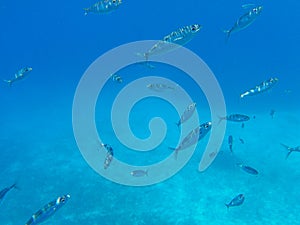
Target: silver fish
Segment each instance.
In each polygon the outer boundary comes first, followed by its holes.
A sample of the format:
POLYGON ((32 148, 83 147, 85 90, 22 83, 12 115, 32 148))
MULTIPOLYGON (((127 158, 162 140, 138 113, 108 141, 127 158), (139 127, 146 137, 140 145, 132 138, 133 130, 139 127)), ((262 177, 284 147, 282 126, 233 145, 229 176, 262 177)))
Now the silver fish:
POLYGON ((178 152, 196 143, 204 137, 205 137, 208 132, 210 131, 211 127, 211 122, 207 122, 202 124, 190 132, 181 142, 177 148, 168 147, 170 148, 168 149, 175 150, 175 158, 177 158, 178 152))
POLYGON ((9 86, 12 86, 13 83, 19 80, 21 80, 25 78, 26 76, 27 78, 28 72, 32 71, 32 68, 30 67, 25 67, 19 70, 15 73, 15 77, 9 80, 2 80, 5 82, 9 84, 9 86))
POLYGON ((61 196, 45 205, 42 209, 39 210, 31 216, 31 217, 27 222, 25 225, 35 225, 40 223, 46 220, 51 216, 59 209, 69 200, 70 196, 69 194, 61 196))
POLYGON ((148 176, 148 170, 135 170, 130 173, 130 174, 135 177, 139 177, 148 176))
POLYGON ((4 198, 9 191, 14 188, 16 188, 16 184, 14 184, 9 187, 7 187, 1 190, 0 193, 0 202, 2 202, 4 198))
POLYGON ((241 114, 233 114, 223 117, 219 117, 219 123, 223 120, 225 120, 235 122, 244 122, 249 120, 250 118, 249 116, 241 114))
POLYGON ((238 163, 237 166, 238 166, 244 171, 250 174, 254 175, 258 175, 258 171, 255 169, 249 166, 238 163))
POLYGON ((107 151, 107 152, 104 162, 104 169, 107 169, 109 167, 111 162, 112 162, 114 153, 113 154, 113 149, 110 145, 106 144, 102 144, 102 145, 107 151))
POLYGON ((112 74, 111 77, 113 81, 118 83, 122 83, 123 81, 122 77, 116 74, 112 74))
POLYGON ((183 123, 187 121, 190 117, 191 118, 194 112, 196 107, 196 103, 191 103, 185 110, 181 116, 179 121, 176 123, 178 127, 183 123))
POLYGON ((197 24, 192 24, 194 25, 190 25, 182 27, 166 36, 147 51, 146 53, 142 54, 142 56, 144 56, 146 60, 148 60, 150 56, 154 55, 161 54, 174 50, 177 48, 186 44, 199 32, 202 27, 201 25, 197 24))
POLYGON ((287 152, 286 159, 287 159, 292 152, 300 152, 300 146, 294 147, 290 147, 284 144, 280 144, 289 151, 288 152, 288 154, 287 152))
POLYGON ((87 8, 84 8, 85 15, 88 15, 88 13, 92 13, 101 14, 109 13, 116 10, 120 5, 123 2, 120 0, 102 0, 87 8))
POLYGON ((225 204, 227 208, 235 206, 239 206, 244 202, 245 198, 244 194, 240 194, 238 195, 231 200, 228 204, 225 204))
POLYGON ((175 87, 166 85, 167 84, 155 83, 153 84, 148 84, 146 87, 149 89, 156 91, 160 91, 171 90, 175 90, 175 87))
POLYGON ((240 98, 242 98, 246 96, 252 96, 266 91, 274 87, 274 85, 278 82, 278 78, 274 77, 276 78, 271 78, 265 81, 264 81, 260 84, 253 88, 249 90, 248 90, 240 95, 240 98))
POLYGON ((242 30, 246 28, 254 22, 259 15, 260 15, 263 8, 263 6, 259 6, 252 8, 252 9, 240 17, 236 22, 231 29, 223 31, 226 33, 227 37, 227 40, 230 36, 232 32, 233 33, 242 30))

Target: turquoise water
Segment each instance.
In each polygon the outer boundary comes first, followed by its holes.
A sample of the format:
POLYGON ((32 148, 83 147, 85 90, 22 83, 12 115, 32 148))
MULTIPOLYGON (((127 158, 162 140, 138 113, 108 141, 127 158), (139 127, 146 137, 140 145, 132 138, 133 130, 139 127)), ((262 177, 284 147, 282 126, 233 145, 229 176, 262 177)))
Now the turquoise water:
MULTIPOLYGON (((0 153, 0 190, 16 182, 18 188, 8 192, 1 204, 0 217, 1 224, 10 225, 25 224, 32 214, 49 202, 64 194, 72 195, 68 203, 42 224, 113 224, 118 225, 191 224, 299 224, 299 171, 300 154, 294 151, 286 160, 287 150, 279 144, 283 143, 292 147, 299 146, 299 56, 299 8, 297 1, 273 2, 262 2, 263 12, 251 26, 232 35, 227 43, 222 30, 229 29, 246 10, 241 8, 243 1, 232 2, 220 1, 203 2, 195 0, 187 2, 177 1, 146 1, 142 3, 124 0, 122 4, 116 11, 106 15, 84 15, 83 8, 92 5, 93 1, 72 3, 68 2, 4 1, 0 3, 2 27, 0 38, 1 60, 1 79, 11 79, 19 68, 30 66, 33 70, 26 79, 17 82, 11 87, 1 82, 0 153), (109 50, 132 41, 159 39, 180 27, 196 23, 202 24, 204 28, 185 46, 204 60, 213 72, 222 89, 228 114, 241 113, 251 117, 243 129, 240 123, 228 122, 222 146, 218 155, 210 167, 204 172, 198 172, 198 165, 209 139, 210 133, 199 142, 191 159, 181 170, 169 179, 154 185, 141 187, 126 186, 109 181, 93 170, 81 155, 74 136, 72 124, 72 105, 76 88, 82 76, 93 61, 109 50), (278 77, 280 82, 271 90, 256 96, 240 99, 239 94, 272 77, 278 77), (225 205, 241 192, 246 196, 243 205, 227 209, 225 205), (244 163, 260 171, 256 177, 238 168, 235 163, 244 163), (233 136, 233 154, 229 149, 227 141, 229 134, 233 136), (270 114, 271 109, 276 111, 273 119, 270 114)), ((111 108, 118 93, 134 80, 147 76, 160 76, 172 80, 181 86, 197 104, 197 110, 200 123, 211 120, 209 105, 203 92, 184 72, 170 66, 153 63, 154 69, 143 65, 135 65, 124 68, 117 72, 124 79, 121 84, 108 80, 97 100, 95 119, 98 133, 103 141, 113 146, 115 158, 134 165, 148 165, 160 161, 174 153, 167 147, 174 147, 179 143, 180 131, 176 126, 181 114, 168 101, 154 97, 147 97, 138 102, 131 110, 129 121, 132 131, 138 138, 147 138, 151 134, 147 126, 153 117, 162 117, 168 129, 165 139, 151 152, 135 152, 123 144, 114 133, 111 123, 111 108)), ((113 160, 109 170, 115 165, 113 160)), ((191 123, 192 127, 199 125, 191 123)))

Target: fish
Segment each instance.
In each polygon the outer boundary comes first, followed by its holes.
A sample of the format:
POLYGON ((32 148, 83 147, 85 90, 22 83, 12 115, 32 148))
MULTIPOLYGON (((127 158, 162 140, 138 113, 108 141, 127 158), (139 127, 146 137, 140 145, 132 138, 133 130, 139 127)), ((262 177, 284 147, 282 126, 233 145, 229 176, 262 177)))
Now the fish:
POLYGON ((107 14, 112 12, 119 8, 122 2, 122 0, 102 0, 87 8, 84 8, 84 15, 88 15, 89 13, 102 14, 107 14))
POLYGON ((242 122, 241 128, 244 128, 245 126, 244 122, 243 124, 242 122))
POLYGON ((273 109, 270 111, 270 116, 271 116, 273 120, 274 116, 274 115, 276 111, 273 109))
POLYGON ((181 116, 179 121, 175 124, 179 127, 182 123, 186 122, 189 118, 191 118, 194 112, 196 107, 196 103, 194 103, 196 102, 192 103, 189 105, 188 106, 185 110, 181 116))
POLYGON ((130 173, 130 174, 135 177, 139 177, 148 176, 148 170, 135 170, 130 173))
POLYGON ((233 114, 223 117, 219 117, 219 123, 223 120, 225 120, 235 122, 244 122, 249 120, 250 118, 249 116, 241 114, 233 114))
POLYGON ((233 142, 233 138, 231 134, 228 138, 229 150, 230 148, 231 154, 233 152, 232 148, 233 142))
POLYGON ((238 166, 244 171, 250 174, 254 175, 258 175, 259 172, 255 169, 249 166, 241 164, 242 163, 238 163, 237 166, 238 166))
POLYGON ((123 81, 122 77, 116 74, 112 74, 111 77, 113 81, 118 83, 122 83, 123 81))
POLYGON ((227 36, 227 40, 228 40, 231 34, 235 32, 240 31, 246 28, 254 22, 261 13, 263 8, 263 6, 258 6, 253 8, 239 18, 233 26, 229 30, 225 30, 224 32, 227 36))
POLYGON ((7 193, 14 188, 16 188, 16 184, 11 185, 10 187, 6 187, 0 191, 0 202, 2 202, 7 193))
POLYGON ((69 194, 65 195, 64 195, 52 201, 47 204, 42 208, 32 215, 25 225, 35 225, 45 221, 46 220, 55 213, 59 209, 69 200, 70 196, 69 194))
POLYGON ((251 96, 259 94, 271 89, 272 88, 276 85, 279 79, 275 77, 264 81, 255 87, 244 92, 245 93, 240 94, 240 98, 244 98, 246 96, 251 96))
POLYGON ((21 80, 25 78, 26 76, 27 78, 28 73, 32 71, 32 68, 30 67, 25 67, 19 70, 15 73, 15 77, 9 80, 2 80, 5 82, 9 84, 9 86, 12 86, 13 83, 19 80, 21 80))
POLYGON ((286 145, 281 143, 281 144, 284 148, 288 150, 288 152, 286 156, 286 160, 292 152, 300 152, 300 146, 294 147, 290 147, 286 145))
POLYGON ((244 10, 245 9, 255 6, 255 4, 251 3, 247 3, 249 4, 244 4, 241 6, 244 10))
POLYGON ((175 159, 177 159, 178 152, 196 143, 200 140, 205 137, 208 132, 210 131, 212 124, 211 122, 208 122, 204 123, 199 126, 191 131, 181 142, 178 147, 174 148, 170 147, 168 148, 175 151, 175 159))
POLYGON ((142 54, 137 54, 144 57, 146 61, 148 61, 150 56, 155 55, 163 54, 171 51, 176 49, 177 48, 186 44, 193 39, 194 36, 199 32, 202 27, 201 25, 197 24, 192 24, 194 25, 190 25, 182 27, 174 31, 167 35, 161 40, 159 41, 146 52, 142 54))
POLYGON ((244 144, 244 140, 241 138, 239 138, 240 142, 243 144, 244 144))
POLYGON ((228 204, 225 204, 228 209, 229 209, 229 207, 239 206, 242 205, 245 199, 245 198, 244 194, 240 194, 238 195, 231 200, 228 204))
POLYGON ((114 154, 113 149, 110 145, 106 144, 102 144, 102 148, 103 146, 107 151, 107 152, 104 162, 104 169, 107 169, 109 167, 111 162, 112 162, 114 154))
POLYGON ((148 84, 146 87, 149 89, 156 91, 160 91, 171 90, 175 90, 175 87, 166 85, 167 84, 155 83, 153 84, 148 84))

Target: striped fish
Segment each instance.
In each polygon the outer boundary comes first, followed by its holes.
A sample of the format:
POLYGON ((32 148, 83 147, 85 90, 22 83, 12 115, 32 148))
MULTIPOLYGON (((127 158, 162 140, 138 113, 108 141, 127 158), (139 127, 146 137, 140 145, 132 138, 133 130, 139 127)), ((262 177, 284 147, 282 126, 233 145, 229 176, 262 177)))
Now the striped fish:
POLYGON ((158 42, 144 54, 140 54, 147 60, 148 60, 150 56, 160 54, 166 53, 186 44, 190 41, 191 41, 194 36, 199 32, 202 27, 201 25, 197 24, 192 24, 194 25, 190 25, 182 27, 166 36, 161 40, 158 42))
POLYGON ((228 40, 231 34, 231 33, 235 32, 240 31, 246 28, 254 22, 259 15, 260 15, 263 8, 263 6, 259 6, 252 8, 252 9, 240 17, 236 22, 231 29, 223 31, 226 33, 227 37, 228 40))
POLYGON ((45 221, 46 220, 51 216, 59 209, 69 200, 70 196, 70 195, 67 194, 57 198, 57 199, 52 201, 47 204, 41 209, 39 210, 31 216, 31 217, 27 222, 25 225, 35 225, 45 221))
POLYGON ((102 0, 87 8, 84 8, 85 15, 88 15, 90 13, 100 14, 104 14, 109 13, 116 10, 120 5, 123 2, 120 0, 102 0))
POLYGON ((241 114, 233 114, 223 117, 219 117, 219 123, 223 120, 225 120, 235 122, 244 122, 249 120, 250 118, 249 116, 241 114))
POLYGON ((21 80, 25 78, 32 69, 31 67, 25 67, 21 69, 16 72, 14 78, 13 78, 9 80, 2 80, 8 84, 10 85, 8 86, 12 86, 13 83, 19 80, 21 80))
POLYGON ((246 91, 240 95, 240 98, 244 98, 246 96, 252 96, 266 91, 269 90, 274 87, 274 85, 278 82, 278 78, 274 77, 276 78, 271 78, 265 81, 264 81, 258 85, 251 89, 246 91))
POLYGON ((112 162, 114 154, 113 149, 110 145, 106 144, 102 144, 102 145, 107 151, 107 152, 104 162, 104 169, 107 169, 110 165, 111 161, 112 162))
POLYGON ((191 103, 185 110, 181 116, 179 121, 176 123, 178 127, 183 123, 187 121, 190 117, 191 118, 194 112, 196 107, 196 103, 191 103))
POLYGON ((210 131, 211 127, 211 122, 207 122, 202 124, 193 130, 185 137, 177 148, 173 148, 169 147, 169 149, 174 150, 175 150, 175 158, 177 158, 178 152, 182 150, 187 148, 196 143, 200 140, 205 137, 208 132, 210 131))
POLYGON ((254 175, 258 175, 258 171, 255 169, 249 166, 238 163, 237 166, 238 166, 244 171, 250 174, 254 175))

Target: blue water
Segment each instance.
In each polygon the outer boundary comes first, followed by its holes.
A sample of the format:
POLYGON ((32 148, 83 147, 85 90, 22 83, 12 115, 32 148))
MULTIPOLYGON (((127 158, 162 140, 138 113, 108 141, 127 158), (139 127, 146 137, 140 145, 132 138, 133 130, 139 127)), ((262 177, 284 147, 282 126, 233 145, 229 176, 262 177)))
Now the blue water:
MULTIPOLYGON (((16 82, 11 88, 3 82, 0 85, 1 114, 0 119, 0 190, 16 182, 18 188, 7 193, 0 206, 0 224, 10 225, 25 224, 32 214, 49 202, 64 194, 71 194, 69 202, 43 224, 129 225, 174 224, 227 224, 299 224, 299 197, 300 155, 295 151, 285 160, 287 152, 279 143, 295 147, 299 144, 300 109, 299 104, 299 73, 300 33, 298 23, 300 15, 300 4, 291 0, 284 1, 258 2, 264 6, 262 14, 247 29, 232 34, 228 43, 222 31, 230 28, 246 10, 240 7, 248 1, 157 1, 124 1, 116 11, 106 15, 84 14, 82 9, 96 3, 90 0, 85 2, 48 1, 14 1, 2 0, 0 4, 1 33, 0 37, 1 63, 0 79, 10 79, 21 67, 30 66, 33 70, 26 79, 16 82), (141 187, 126 186, 109 181, 95 172, 83 158, 76 143, 72 125, 72 104, 77 85, 90 64, 104 53, 123 44, 135 41, 160 39, 180 27, 196 23, 203 25, 202 30, 185 46, 201 57, 213 72, 222 89, 228 114, 243 113, 252 117, 242 129, 240 123, 228 123, 223 144, 216 159, 206 171, 198 172, 198 165, 210 135, 199 142, 194 154, 185 167, 169 179, 154 185, 141 187), (240 100, 239 94, 271 77, 279 77, 279 83, 269 92, 240 100), (243 205, 228 209, 223 205, 242 192, 246 196, 243 205), (235 163, 244 163, 259 170, 258 177, 248 174, 237 167, 235 163), (227 140, 229 135, 234 136, 233 155, 229 150, 227 140), (271 109, 275 110, 274 119, 270 115, 271 109), (245 140, 243 145, 238 138, 245 140)), ((138 153, 123 145, 114 134, 110 119, 110 111, 114 100, 120 91, 134 80, 147 76, 161 76, 172 80, 185 89, 196 103, 200 122, 211 121, 209 106, 204 94, 188 76, 175 68, 154 63, 155 67, 151 69, 144 65, 136 65, 122 69, 117 73, 125 80, 120 84, 108 80, 97 100, 95 120, 98 133, 103 141, 113 146, 115 157, 133 165, 148 165, 159 161, 173 154, 169 147, 175 147, 179 141, 180 131, 175 124, 179 120, 181 112, 177 112, 171 104, 161 98, 149 97, 141 100, 133 107, 129 117, 129 122, 133 133, 140 138, 147 138, 151 134, 148 128, 149 121, 154 117, 162 117, 168 129, 166 137, 153 151, 138 153)), ((108 170, 115 165, 113 161, 108 170)))

